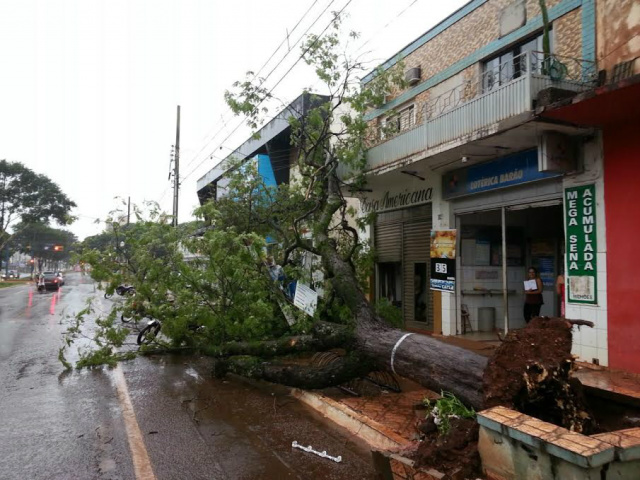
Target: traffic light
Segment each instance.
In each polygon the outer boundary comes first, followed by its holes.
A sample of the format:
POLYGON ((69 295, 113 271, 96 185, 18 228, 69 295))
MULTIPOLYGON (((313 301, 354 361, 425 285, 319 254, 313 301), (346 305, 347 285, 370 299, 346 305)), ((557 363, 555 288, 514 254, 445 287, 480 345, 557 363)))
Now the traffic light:
POLYGON ((61 245, 54 245, 53 250, 57 252, 60 252, 64 250, 64 247, 61 245))

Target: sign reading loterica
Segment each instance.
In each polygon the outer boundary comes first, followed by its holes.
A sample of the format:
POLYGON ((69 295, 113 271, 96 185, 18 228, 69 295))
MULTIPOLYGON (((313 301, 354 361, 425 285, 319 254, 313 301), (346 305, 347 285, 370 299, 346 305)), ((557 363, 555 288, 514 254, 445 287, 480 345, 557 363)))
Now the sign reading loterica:
POLYGON ((566 251, 568 301, 572 303, 597 304, 597 254, 595 185, 586 185, 578 187, 566 188, 564 197, 565 209, 565 220, 567 239, 566 243, 567 253, 566 251))
POLYGON ((538 155, 537 150, 530 150, 505 157, 486 163, 480 164, 450 172, 443 176, 443 199, 449 199, 479 193, 559 176, 562 173, 554 172, 539 172, 538 167, 538 155))

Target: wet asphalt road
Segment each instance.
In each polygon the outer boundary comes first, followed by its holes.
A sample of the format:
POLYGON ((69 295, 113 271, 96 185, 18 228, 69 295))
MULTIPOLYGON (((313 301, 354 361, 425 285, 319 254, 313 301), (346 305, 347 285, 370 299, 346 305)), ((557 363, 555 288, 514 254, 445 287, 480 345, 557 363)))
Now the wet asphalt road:
POLYGON ((112 301, 103 299, 89 278, 71 273, 60 292, 36 293, 32 285, 0 289, 0 479, 286 479, 370 479, 375 477, 366 446, 345 431, 328 423, 315 413, 289 396, 285 389, 271 386, 259 387, 234 378, 224 381, 211 379, 211 363, 205 358, 162 356, 139 358, 121 365, 133 412, 129 412, 117 390, 123 388, 117 371, 102 367, 92 370, 65 372, 57 357, 68 317, 84 307, 87 298, 94 298, 96 312, 107 312, 112 301), (341 455, 344 461, 340 464, 291 448, 293 440, 333 455, 341 455), (141 458, 148 458, 150 477, 139 468, 141 458), (140 440, 137 444, 130 431, 132 422, 139 430, 140 440))

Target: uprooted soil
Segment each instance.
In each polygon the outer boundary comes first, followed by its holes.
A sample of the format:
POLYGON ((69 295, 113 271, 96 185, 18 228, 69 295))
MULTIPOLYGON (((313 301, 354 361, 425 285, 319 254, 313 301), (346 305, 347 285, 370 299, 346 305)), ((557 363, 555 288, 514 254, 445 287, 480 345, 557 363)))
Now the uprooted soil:
POLYGON ((490 361, 485 371, 483 385, 485 397, 485 408, 501 405, 579 433, 590 434, 595 430, 595 422, 586 401, 581 384, 578 380, 571 377, 574 361, 571 353, 572 337, 572 325, 563 319, 541 317, 533 319, 524 329, 510 331, 490 361))
POLYGON ((446 434, 440 435, 433 421, 433 417, 429 417, 420 423, 417 427, 423 438, 413 456, 416 468, 423 467, 431 467, 445 474, 448 478, 463 479, 480 477, 481 471, 481 464, 477 446, 479 428, 474 419, 450 419, 450 431, 446 434))
MULTIPOLYGON (((483 383, 485 408, 501 405, 578 432, 589 434, 596 430, 596 424, 588 407, 579 381, 570 377, 574 362, 571 352, 572 340, 572 325, 563 319, 553 318, 535 318, 523 329, 511 331, 499 346, 485 370, 483 383)), ((440 435, 431 417, 416 425, 422 440, 412 457, 418 466, 434 468, 452 478, 476 478, 480 472, 480 459, 477 450, 478 427, 474 419, 452 419, 450 431, 445 435, 440 435)))

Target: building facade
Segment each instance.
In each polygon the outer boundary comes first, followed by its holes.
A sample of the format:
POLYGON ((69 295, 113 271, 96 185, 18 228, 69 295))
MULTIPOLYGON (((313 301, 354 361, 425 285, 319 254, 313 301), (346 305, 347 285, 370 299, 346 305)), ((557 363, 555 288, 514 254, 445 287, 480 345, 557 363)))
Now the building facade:
MULTIPOLYGON (((637 313, 637 301, 640 297, 640 270, 636 267, 634 239, 640 232, 640 204, 636 199, 640 185, 640 140, 637 134, 640 124, 640 65, 637 59, 640 55, 640 6, 639 2, 603 0, 598 2, 597 15, 597 57, 600 74, 600 85, 591 90, 546 106, 541 115, 553 120, 596 129, 601 137, 602 145, 604 188, 603 204, 606 221, 606 241, 607 247, 605 285, 601 284, 606 294, 600 301, 607 313, 594 315, 592 309, 582 309, 572 313, 578 317, 596 322, 597 329, 607 331, 608 363, 613 368, 640 372, 640 318, 637 313)), ((587 359, 592 352, 584 346, 593 343, 592 333, 583 329, 576 334, 581 340, 583 354, 587 359)))
MULTIPOLYGON (((384 63, 381 68, 393 68, 402 59, 409 88, 389 93, 385 106, 366 115, 372 132, 380 132, 367 152, 368 190, 359 195, 363 212, 379 212, 370 234, 377 251, 374 293, 401 308, 407 329, 450 335, 524 327, 524 282, 531 267, 538 269, 543 285, 541 315, 593 320, 596 328, 580 330, 574 337, 574 353, 583 360, 608 366, 612 357, 608 269, 615 268, 606 254, 611 215, 605 179, 606 132, 593 123, 571 122, 545 114, 549 107, 592 91, 604 78, 598 67, 601 40, 595 27, 607 23, 601 18, 617 6, 634 2, 582 0, 547 0, 549 26, 546 43, 539 0, 472 0, 384 63), (558 287, 558 277, 564 274, 566 287, 558 287)), ((375 76, 374 72, 363 79, 364 87, 375 76)), ((632 40, 635 27, 626 30, 632 40)))
POLYGON ((226 195, 230 170, 237 167, 236 162, 244 163, 252 161, 256 162, 258 171, 267 187, 289 183, 292 176, 292 168, 297 156, 297 150, 292 144, 290 118, 299 119, 306 115, 310 110, 327 101, 327 97, 319 95, 304 93, 288 105, 257 132, 197 181, 197 193, 201 205, 211 199, 216 200, 226 195))

